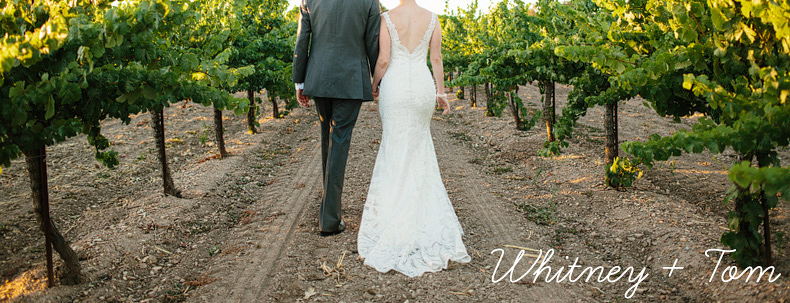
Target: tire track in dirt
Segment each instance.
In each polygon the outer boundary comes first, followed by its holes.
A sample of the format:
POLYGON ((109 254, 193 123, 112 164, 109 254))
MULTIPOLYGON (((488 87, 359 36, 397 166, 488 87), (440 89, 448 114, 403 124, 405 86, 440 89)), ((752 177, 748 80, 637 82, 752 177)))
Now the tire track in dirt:
POLYGON ((201 302, 255 302, 263 300, 264 292, 267 288, 276 269, 278 261, 291 241, 294 231, 310 201, 309 197, 321 188, 320 179, 321 173, 319 144, 315 144, 313 148, 297 152, 296 157, 300 154, 305 156, 306 160, 291 164, 299 168, 285 170, 280 174, 292 177, 279 182, 279 186, 271 186, 264 192, 263 197, 273 197, 272 203, 284 202, 273 207, 275 216, 273 220, 264 226, 258 226, 256 233, 261 236, 254 240, 259 246, 243 258, 242 265, 231 268, 223 276, 223 283, 213 283, 203 291, 204 295, 191 298, 201 302), (243 267, 239 272, 237 267, 243 267))
MULTIPOLYGON (((480 252, 479 258, 484 259, 486 264, 492 266, 484 271, 487 279, 491 279, 491 273, 497 264, 499 254, 488 254, 498 248, 504 249, 505 255, 502 259, 500 267, 496 274, 499 278, 512 265, 518 253, 518 249, 506 248, 505 245, 511 245, 524 246, 535 249, 543 249, 542 245, 536 240, 524 239, 521 228, 519 224, 522 220, 507 212, 502 201, 489 189, 480 185, 489 183, 489 179, 468 162, 471 158, 469 147, 453 145, 456 139, 451 137, 448 132, 453 130, 451 125, 443 121, 432 122, 432 133, 437 154, 445 183, 459 182, 457 193, 465 199, 453 201, 453 205, 463 205, 469 207, 473 215, 479 222, 477 232, 486 238, 483 242, 475 243, 478 247, 466 244, 470 254, 474 254, 473 249, 480 252)), ((569 302, 578 300, 578 296, 582 291, 572 286, 540 282, 540 278, 534 286, 519 294, 520 299, 527 301, 550 302, 569 302)), ((529 258, 523 258, 513 276, 517 279, 535 259, 529 258)), ((498 286, 502 287, 509 283, 506 277, 498 286)), ((526 254, 536 254, 527 250, 526 254)), ((533 276, 524 279, 531 281, 533 276)), ((559 264, 552 262, 554 267, 559 264)), ((466 235, 470 233, 465 230, 466 235)))
POLYGON ((449 170, 443 170, 443 174, 450 176, 458 182, 463 182, 462 186, 458 186, 460 194, 464 197, 468 205, 472 206, 474 211, 490 230, 490 234, 496 247, 501 247, 514 239, 520 238, 518 232, 519 226, 515 225, 513 220, 510 220, 499 211, 501 207, 497 197, 487 189, 482 188, 479 181, 484 180, 480 173, 468 164, 469 155, 466 147, 453 145, 454 139, 448 135, 448 127, 443 123, 433 123, 434 130, 432 132, 435 144, 436 152, 439 157, 440 163, 444 162, 449 170), (448 160, 442 161, 442 155, 452 155, 448 160))

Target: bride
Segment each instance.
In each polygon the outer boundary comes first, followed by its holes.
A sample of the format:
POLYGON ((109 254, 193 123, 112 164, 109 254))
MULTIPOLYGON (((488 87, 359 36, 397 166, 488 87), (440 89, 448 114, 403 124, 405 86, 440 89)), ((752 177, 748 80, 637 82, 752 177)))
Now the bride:
POLYGON ((384 128, 358 235, 358 250, 365 264, 381 272, 394 270, 411 277, 446 269, 449 261, 469 263, 470 259, 462 240, 463 232, 441 179, 430 129, 431 117, 436 103, 448 114, 449 104, 444 88, 441 48, 441 27, 435 14, 418 6, 414 0, 401 0, 400 5, 383 14, 379 40, 380 51, 374 74, 373 85, 374 95, 379 97, 379 111, 384 128), (434 79, 425 61, 429 50, 434 79))

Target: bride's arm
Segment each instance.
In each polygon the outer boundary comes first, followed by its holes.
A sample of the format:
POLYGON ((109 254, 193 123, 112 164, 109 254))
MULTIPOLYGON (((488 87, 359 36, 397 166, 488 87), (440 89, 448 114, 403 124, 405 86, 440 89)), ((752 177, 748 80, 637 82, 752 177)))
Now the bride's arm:
POLYGON ((379 38, 379 55, 376 64, 373 77, 373 81, 372 86, 375 97, 378 97, 379 92, 378 87, 388 67, 390 58, 391 48, 391 42, 389 32, 384 18, 381 18, 381 22, 379 38))
POLYGON ((432 66, 434 79, 436 83, 437 97, 437 102, 441 108, 444 107, 443 115, 449 113, 449 104, 445 92, 444 81, 443 60, 441 52, 441 39, 442 41, 441 24, 437 21, 437 26, 435 26, 430 42, 430 61, 432 66))

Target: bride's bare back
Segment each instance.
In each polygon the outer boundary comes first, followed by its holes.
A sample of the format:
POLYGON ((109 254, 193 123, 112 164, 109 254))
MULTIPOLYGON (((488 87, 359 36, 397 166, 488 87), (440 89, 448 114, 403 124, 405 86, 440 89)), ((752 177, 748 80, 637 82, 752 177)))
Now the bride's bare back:
POLYGON ((440 108, 444 108, 443 114, 449 113, 449 103, 444 92, 444 76, 441 49, 441 26, 437 17, 434 13, 419 6, 413 1, 400 0, 402 4, 385 13, 382 19, 379 41, 380 51, 373 78, 373 90, 375 98, 379 96, 379 91, 378 87, 389 66, 393 48, 398 46, 404 48, 411 55, 415 55, 421 43, 426 42, 428 47, 435 87, 437 102, 440 108), (393 40, 398 45, 392 45, 393 40))
POLYGON ((431 22, 432 12, 415 5, 413 6, 400 6, 393 9, 388 12, 391 20, 396 26, 401 44, 405 46, 410 52, 414 51, 420 43, 424 36, 431 22))

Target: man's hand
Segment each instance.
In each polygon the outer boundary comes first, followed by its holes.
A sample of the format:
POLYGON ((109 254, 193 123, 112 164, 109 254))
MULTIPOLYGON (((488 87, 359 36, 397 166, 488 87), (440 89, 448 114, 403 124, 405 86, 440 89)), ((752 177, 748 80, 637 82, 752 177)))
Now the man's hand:
POLYGON ((310 107, 309 100, 309 96, 303 95, 303 91, 302 89, 298 89, 296 92, 297 99, 299 104, 305 107, 310 107))

